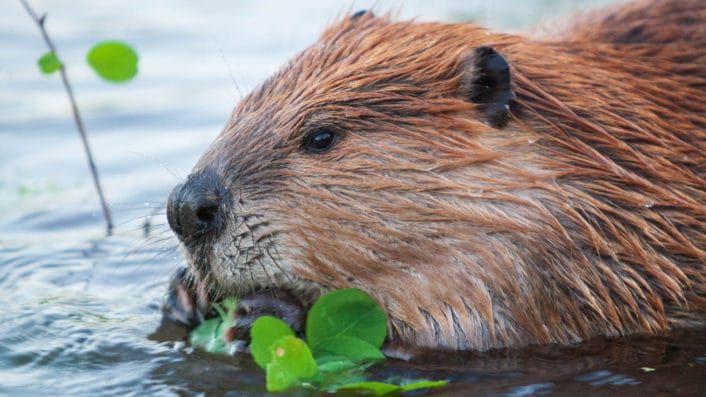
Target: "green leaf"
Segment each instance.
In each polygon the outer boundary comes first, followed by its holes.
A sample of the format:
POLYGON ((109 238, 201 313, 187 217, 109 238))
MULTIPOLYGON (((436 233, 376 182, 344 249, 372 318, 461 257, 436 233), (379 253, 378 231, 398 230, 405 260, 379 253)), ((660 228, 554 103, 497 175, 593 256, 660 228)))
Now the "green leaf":
POLYGON ((270 316, 264 316, 256 319, 252 326, 250 331, 251 337, 251 342, 250 347, 252 355, 256 363, 263 369, 272 361, 272 356, 270 350, 270 346, 276 341, 286 336, 295 336, 294 331, 283 321, 277 318, 270 316))
POLYGON ((650 372, 655 371, 655 369, 650 367, 642 367, 641 370, 643 370, 645 372, 650 372))
POLYGON ((271 392, 283 391, 296 386, 302 386, 316 381, 320 376, 319 370, 309 348, 303 340, 290 335, 282 338, 274 342, 269 348, 272 359, 266 366, 266 376, 267 390, 271 392))
POLYGON ((233 315, 237 306, 237 298, 233 297, 228 297, 213 306, 223 319, 228 318, 234 319, 233 315))
POLYGON ((321 382, 317 383, 317 389, 323 391, 334 392, 341 386, 354 383, 367 382, 364 372, 372 363, 357 363, 342 357, 335 357, 331 356, 322 362, 318 357, 317 362, 322 378, 321 382))
POLYGON ((399 392, 402 388, 399 386, 382 382, 361 382, 359 383, 355 383, 339 386, 335 391, 349 390, 354 391, 366 391, 371 394, 379 395, 383 395, 395 393, 399 392))
POLYGON ((111 82, 123 82, 131 80, 137 73, 137 67, 138 57, 136 52, 128 45, 124 43, 116 41, 105 41, 95 45, 87 54, 87 61, 97 74, 104 79, 111 82))
POLYGON ((421 381, 405 385, 400 387, 400 392, 406 392, 421 389, 441 387, 447 385, 449 381, 444 380, 440 381, 421 381))
POLYGON ((378 348, 367 342, 359 338, 345 335, 339 335, 332 338, 324 340, 317 345, 316 356, 324 352, 336 356, 341 356, 354 361, 373 361, 382 360, 386 357, 378 348))
POLYGON ((315 359, 321 373, 325 375, 328 374, 339 373, 356 368, 360 368, 360 372, 371 365, 367 363, 362 364, 354 361, 346 357, 325 354, 316 356, 315 359))
POLYGON ((332 343, 330 340, 343 336, 354 337, 362 340, 377 348, 381 347, 387 332, 387 322, 385 314, 371 297, 362 291, 355 289, 344 289, 330 292, 319 299, 312 307, 308 314, 306 324, 306 333, 307 339, 313 351, 317 352, 320 347, 332 343))
POLYGON ((227 345, 225 341, 225 335, 230 328, 234 325, 235 321, 235 311, 237 304, 237 299, 233 297, 228 297, 213 306, 216 311, 220 317, 221 323, 217 330, 216 336, 220 338, 223 343, 227 345))
POLYGON ((210 353, 224 354, 228 353, 228 345, 223 340, 221 336, 220 327, 223 321, 219 318, 213 318, 200 323, 190 334, 189 341, 192 346, 201 348, 210 353))
POLYGON ((233 297, 229 297, 213 306, 219 316, 205 321, 192 330, 189 336, 189 341, 192 346, 199 347, 210 353, 219 354, 229 354, 231 344, 225 341, 225 334, 235 321, 234 313, 237 303, 237 299, 233 297))
POLYGON ((39 58, 37 62, 40 69, 42 73, 47 74, 51 74, 55 72, 61 68, 62 64, 55 52, 51 51, 44 54, 39 58))
MULTIPOLYGON (((282 320, 269 316, 260 317, 253 324, 251 331, 251 352, 257 364, 266 369, 267 391, 276 392, 301 387, 328 392, 333 392, 346 390, 369 394, 388 395, 446 385, 447 381, 418 381, 402 378, 388 380, 402 385, 380 382, 367 382, 363 371, 385 356, 378 350, 386 337, 387 327, 385 314, 370 296, 356 289, 334 291, 325 295, 311 308, 307 320, 307 335, 312 346, 317 346, 315 351, 302 340, 296 337, 294 331, 282 320)), ((191 343, 212 353, 228 353, 231 344, 224 342, 223 334, 233 325, 237 301, 233 298, 228 298, 214 306, 220 317, 203 322, 190 334, 191 343)))
POLYGON ((449 381, 422 381, 402 386, 400 386, 388 383, 380 382, 364 382, 347 384, 336 388, 336 391, 345 390, 353 390, 366 391, 372 394, 381 395, 386 395, 397 394, 416 390, 440 387, 447 385, 449 381))

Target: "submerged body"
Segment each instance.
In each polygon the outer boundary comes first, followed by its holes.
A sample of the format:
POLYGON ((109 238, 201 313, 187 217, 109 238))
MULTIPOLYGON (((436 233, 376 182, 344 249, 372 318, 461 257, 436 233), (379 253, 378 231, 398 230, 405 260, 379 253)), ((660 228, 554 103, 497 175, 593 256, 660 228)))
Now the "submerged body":
POLYGON ((645 1, 578 19, 570 30, 542 39, 495 33, 471 24, 396 22, 367 13, 354 15, 326 30, 317 44, 305 50, 238 104, 229 123, 184 183, 174 190, 168 206, 169 222, 182 242, 192 280, 213 294, 248 296, 270 288, 283 291, 306 308, 325 290, 356 287, 374 296, 389 315, 391 340, 422 347, 483 350, 541 343, 573 343, 596 336, 662 332, 672 327, 706 325, 706 3, 692 1, 645 1))

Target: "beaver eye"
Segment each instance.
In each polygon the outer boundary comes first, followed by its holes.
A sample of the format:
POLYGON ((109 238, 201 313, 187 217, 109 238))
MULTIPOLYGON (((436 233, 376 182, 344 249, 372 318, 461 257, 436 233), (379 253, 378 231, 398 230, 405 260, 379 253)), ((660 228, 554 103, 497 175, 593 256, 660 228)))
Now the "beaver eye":
POLYGON ((304 143, 305 149, 313 153, 323 153, 329 150, 334 147, 338 140, 338 134, 331 130, 327 129, 323 129, 315 132, 306 137, 304 143))

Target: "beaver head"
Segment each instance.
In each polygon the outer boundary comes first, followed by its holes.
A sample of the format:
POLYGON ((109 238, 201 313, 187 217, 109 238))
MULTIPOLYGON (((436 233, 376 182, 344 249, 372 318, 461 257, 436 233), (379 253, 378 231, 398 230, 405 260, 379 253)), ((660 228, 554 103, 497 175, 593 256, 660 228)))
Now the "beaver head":
MULTIPOLYGON (((687 150, 691 141, 674 137, 663 124, 636 149, 628 145, 626 125, 649 131, 643 110, 624 115, 630 106, 653 100, 630 92, 638 77, 614 70, 596 81, 576 45, 570 53, 557 46, 533 44, 516 36, 495 34, 474 25, 400 22, 367 13, 343 20, 325 31, 318 43, 302 52, 237 105, 229 122, 185 182, 173 191, 168 207, 169 222, 180 239, 193 276, 223 294, 248 295, 269 287, 288 291, 308 306, 323 290, 356 287, 374 296, 389 314, 392 337, 419 346, 480 350, 549 342, 570 343, 595 335, 662 330, 668 326, 666 308, 686 305, 690 281, 684 260, 704 260, 704 226, 689 236, 684 226, 703 220, 703 180, 663 152, 656 165, 647 164, 651 146, 667 142, 687 150), (619 101, 635 101, 618 109, 607 98, 621 90, 629 91, 619 101)), ((680 117, 683 129, 697 125, 688 115, 680 117)), ((693 159, 704 165, 702 148, 693 159)), ((604 62, 616 62, 609 53, 604 62)))

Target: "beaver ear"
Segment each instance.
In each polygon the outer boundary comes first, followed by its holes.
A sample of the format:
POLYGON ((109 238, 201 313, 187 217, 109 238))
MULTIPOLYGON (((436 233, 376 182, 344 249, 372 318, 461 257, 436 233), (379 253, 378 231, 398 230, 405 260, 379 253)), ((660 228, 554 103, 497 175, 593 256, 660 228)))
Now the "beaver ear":
POLYGON ((374 18, 374 15, 372 11, 367 10, 363 9, 364 10, 360 10, 354 13, 350 16, 350 20, 353 20, 358 19, 363 16, 367 14, 369 17, 374 18))
POLYGON ((509 116, 509 105, 514 96, 511 87, 511 79, 509 65, 505 58, 489 46, 482 46, 475 49, 461 61, 461 76, 460 88, 462 95, 469 100, 478 104, 481 111, 487 118, 488 122, 494 127, 498 128, 502 127, 507 123, 509 116))

